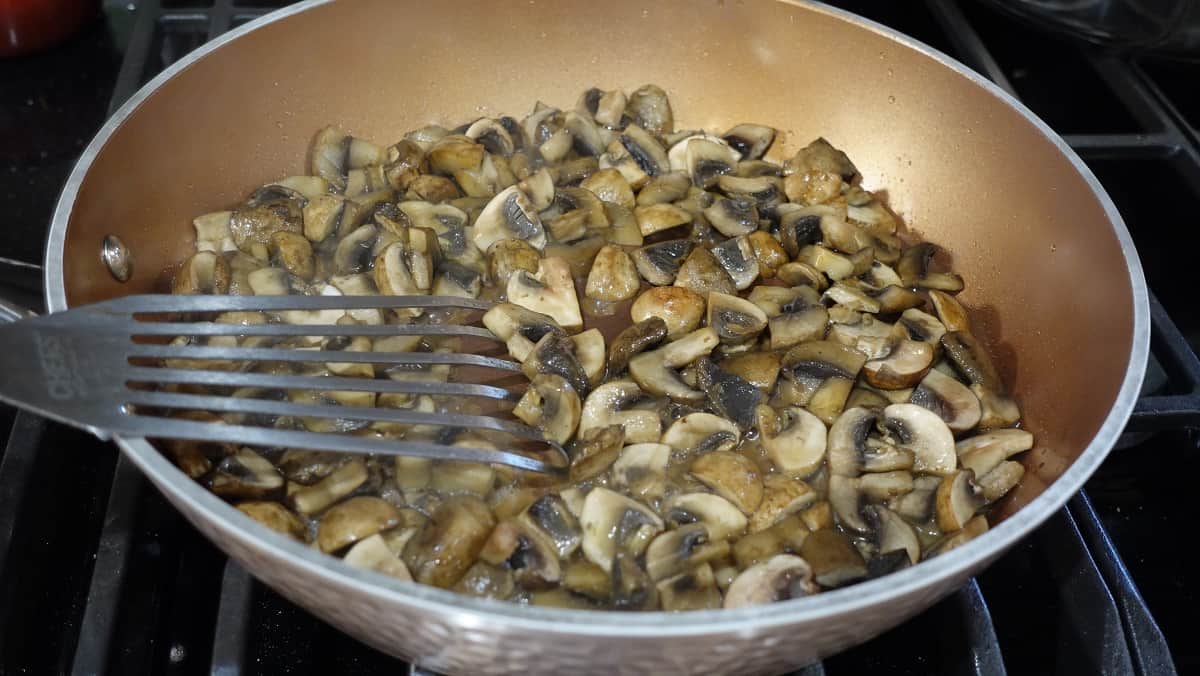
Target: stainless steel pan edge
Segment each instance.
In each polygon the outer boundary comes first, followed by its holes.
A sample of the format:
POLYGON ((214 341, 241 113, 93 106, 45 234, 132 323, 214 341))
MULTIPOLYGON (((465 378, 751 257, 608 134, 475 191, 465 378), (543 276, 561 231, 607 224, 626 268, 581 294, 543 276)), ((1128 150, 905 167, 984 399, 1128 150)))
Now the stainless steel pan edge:
MULTIPOLYGON (((144 439, 117 439, 122 450, 193 524, 258 577, 327 620, 380 649, 447 672, 498 673, 517 671, 548 673, 570 669, 584 673, 611 672, 617 655, 623 672, 757 672, 789 669, 866 639, 927 607, 976 573, 1059 509, 1098 467, 1120 434, 1137 400, 1149 351, 1149 298, 1139 259, 1123 220, 1093 174, 1065 142, 1014 98, 953 59, 919 42, 870 21, 821 4, 815 8, 922 52, 975 83, 1025 118, 1068 159, 1101 204, 1120 245, 1129 276, 1133 307, 1131 355, 1115 402, 1097 433, 1073 464, 1038 497, 984 535, 965 546, 913 568, 879 579, 804 599, 742 610, 683 613, 620 613, 543 609, 477 599, 360 571, 263 528, 188 478, 144 439)), ((68 222, 79 187, 94 158, 123 120, 162 83, 229 40, 329 0, 311 0, 256 20, 202 47, 156 77, 127 102, 97 134, 70 175, 54 213, 44 262, 48 310, 66 310, 62 255, 68 222)))

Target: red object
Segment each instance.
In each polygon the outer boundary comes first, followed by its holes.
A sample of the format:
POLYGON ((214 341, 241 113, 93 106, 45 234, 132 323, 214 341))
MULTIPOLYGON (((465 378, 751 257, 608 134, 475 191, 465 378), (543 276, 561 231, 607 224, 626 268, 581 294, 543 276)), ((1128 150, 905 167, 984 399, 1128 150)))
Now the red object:
POLYGON ((98 0, 0 0, 0 57, 12 56, 29 53, 52 46, 74 33, 97 10, 98 0))

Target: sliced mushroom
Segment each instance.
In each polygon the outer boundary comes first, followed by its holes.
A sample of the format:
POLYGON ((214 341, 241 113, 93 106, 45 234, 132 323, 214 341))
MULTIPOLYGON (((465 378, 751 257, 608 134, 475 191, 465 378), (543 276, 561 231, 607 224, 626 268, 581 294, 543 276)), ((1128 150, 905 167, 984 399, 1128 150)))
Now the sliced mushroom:
POLYGON ((513 415, 539 430, 548 438, 564 445, 573 435, 578 425, 581 411, 580 399, 574 388, 569 386, 566 380, 555 374, 538 374, 532 380, 530 386, 514 408, 513 415))
POLYGON ((316 544, 324 553, 332 553, 360 540, 399 524, 399 515, 396 508, 390 503, 378 497, 366 496, 355 496, 335 505, 323 514, 318 524, 316 544))
POLYGON ((478 170, 487 152, 484 146, 465 136, 456 134, 451 134, 438 139, 428 150, 427 157, 430 167, 433 172, 449 176, 459 171, 478 170))
POLYGON ((547 315, 510 303, 503 303, 495 306, 484 314, 482 321, 485 327, 500 339, 505 341, 510 354, 519 361, 525 361, 537 342, 549 333, 561 330, 555 320, 547 315))
POLYGON ((531 381, 535 380, 539 374, 553 374, 561 377, 581 396, 585 396, 590 389, 587 375, 574 352, 575 347, 573 341, 559 330, 545 334, 530 352, 522 366, 522 370, 531 381))
POLYGON ((722 369, 745 380, 765 394, 769 394, 773 389, 779 373, 781 358, 779 354, 772 352, 755 351, 734 355, 722 361, 720 365, 722 369))
POLYGON ((927 550, 924 558, 928 559, 947 552, 960 546, 988 531, 988 523, 986 517, 982 515, 977 515, 969 520, 962 529, 946 537, 927 550))
POLYGON ((171 292, 177 294, 223 294, 229 292, 231 277, 230 267, 221 254, 209 251, 202 251, 194 254, 187 259, 173 278, 171 292))
POLYGON ((902 403, 891 405, 884 409, 881 425, 899 441, 899 445, 912 451, 915 457, 914 471, 946 475, 951 474, 957 466, 957 456, 955 452, 953 434, 942 419, 932 412, 915 404, 902 403))
POLYGON ((390 295, 403 295, 428 294, 432 290, 440 257, 436 234, 431 230, 420 228, 407 228, 402 239, 387 245, 375 259, 374 274, 376 285, 382 293, 390 295))
POLYGON ((878 501, 886 501, 912 491, 914 487, 914 480, 911 472, 904 470, 889 471, 869 473, 860 477, 858 481, 858 489, 865 497, 878 501))
MULTIPOLYGON (((506 567, 494 566, 482 561, 476 561, 451 588, 454 591, 479 597, 504 600, 511 598, 516 590, 516 583, 512 571, 506 567)), ((540 592, 534 591, 530 595, 531 597, 540 592)))
POLYGON ((735 237, 748 234, 758 229, 759 214, 757 207, 752 200, 744 198, 730 198, 726 197, 717 200, 703 212, 709 223, 722 234, 728 237, 735 237))
POLYGON ((594 328, 571 336, 571 340, 574 344, 575 354, 588 379, 589 388, 600 383, 605 373, 606 361, 604 338, 603 333, 594 328))
POLYGON ((855 271, 855 264, 851 259, 824 247, 819 245, 810 245, 803 248, 795 259, 799 262, 806 263, 835 281, 851 277, 855 271))
POLYGON ((747 457, 731 451, 721 451, 717 450, 704 454, 692 462, 689 471, 692 476, 731 502, 745 513, 750 515, 757 509, 763 498, 763 489, 761 477, 758 470, 747 457))
POLYGON ((496 566, 504 566, 513 571, 515 581, 526 589, 537 589, 549 587, 559 582, 562 576, 562 568, 557 549, 551 539, 539 529, 527 525, 519 521, 510 520, 499 522, 491 532, 478 554, 480 561, 496 566))
POLYGON ((979 425, 980 429, 992 429, 1008 427, 1016 423, 1020 417, 1020 411, 1015 401, 1011 398, 996 391, 977 383, 971 385, 970 389, 980 401, 981 413, 979 425))
POLYGON ((589 480, 606 471, 615 461, 622 448, 624 441, 624 430, 619 424, 590 431, 586 437, 580 437, 571 450, 572 462, 570 468, 570 480, 577 483, 589 480))
POLYGON ((967 522, 982 507, 983 502, 974 480, 974 473, 969 470, 959 470, 944 476, 937 490, 935 499, 937 524, 942 531, 948 533, 960 530, 967 522))
POLYGON ((819 291, 828 286, 828 280, 821 271, 806 263, 797 261, 783 264, 776 272, 776 277, 785 284, 791 286, 807 286, 819 291))
POLYGON ((692 213, 672 204, 663 203, 646 206, 639 206, 634 209, 634 214, 638 224, 642 236, 648 236, 658 232, 691 223, 693 219, 692 213))
POLYGON ((878 301, 868 295, 856 286, 843 281, 838 281, 829 287, 822 298, 831 304, 836 304, 851 310, 869 313, 876 313, 880 311, 881 307, 878 301))
MULTIPOLYGON (((670 166, 666 151, 658 141, 645 129, 635 124, 629 124, 624 130, 616 142, 646 176, 653 177, 657 176, 668 171, 670 166)), ((631 184, 641 185, 637 180, 630 180, 631 184)), ((621 172, 629 179, 629 174, 625 171, 621 172)), ((618 171, 622 168, 618 165, 618 171)))
POLYGON ((717 261, 726 271, 734 282, 736 288, 742 290, 750 287, 759 278, 760 268, 753 247, 747 237, 739 236, 728 240, 710 249, 717 261))
POLYGON ((740 344, 754 339, 766 328, 767 318, 761 309, 750 301, 728 294, 713 292, 708 295, 707 308, 707 322, 709 327, 713 329, 721 342, 727 344, 740 344))
POLYGON ((638 563, 636 555, 625 551, 617 551, 612 562, 611 573, 611 602, 614 608, 624 610, 641 610, 655 608, 658 604, 657 589, 649 575, 638 563))
POLYGON ((560 258, 547 258, 539 261, 537 274, 533 274, 523 271, 516 272, 508 279, 507 294, 510 302, 551 317, 563 328, 570 331, 581 328, 583 323, 575 287, 568 263, 560 258))
POLYGON ((261 524, 277 532, 298 540, 303 540, 306 528, 298 516, 279 503, 268 501, 254 501, 237 504, 237 509, 261 524))
POLYGON ((833 529, 823 529, 811 533, 804 543, 799 553, 811 566, 815 581, 823 587, 830 588, 837 587, 863 579, 867 573, 865 561, 858 550, 845 535, 833 529))
POLYGON ((667 337, 667 324, 660 316, 650 316, 645 319, 638 321, 625 329, 614 338, 610 347, 607 366, 607 374, 611 377, 618 376, 626 370, 629 360, 634 356, 661 343, 667 337))
POLYGON ((889 508, 906 518, 915 522, 924 522, 929 518, 933 510, 934 499, 937 489, 941 483, 941 478, 934 476, 926 475, 915 477, 913 481, 913 490, 905 495, 894 498, 888 502, 889 508))
POLYGON ((759 230, 748 234, 747 239, 758 265, 759 273, 763 279, 770 279, 776 276, 777 270, 790 261, 787 254, 777 239, 766 231, 759 230))
POLYGON ((964 286, 962 278, 958 274, 947 272, 933 272, 929 270, 929 264, 940 248, 931 243, 921 242, 907 248, 902 254, 897 265, 897 271, 906 286, 932 289, 954 293, 962 290, 964 286))
POLYGON ((485 503, 476 496, 465 495, 447 498, 434 509, 429 519, 405 545, 403 555, 404 560, 416 581, 444 588, 452 587, 474 562, 495 525, 495 518, 485 503))
POLYGON ((541 530, 553 541, 559 557, 564 558, 568 557, 578 549, 582 541, 582 530, 576 517, 571 511, 562 497, 554 495, 545 495, 533 502, 518 519, 541 530))
POLYGON ((694 523, 703 524, 711 541, 723 541, 742 534, 746 529, 748 521, 746 516, 731 502, 717 495, 706 493, 687 493, 668 498, 663 504, 662 513, 669 523, 675 528, 694 523))
POLYGON ((662 610, 673 611, 714 609, 722 607, 722 597, 711 565, 706 563, 669 578, 659 581, 656 586, 662 610))
POLYGON ((647 282, 657 286, 666 286, 673 283, 681 266, 694 247, 694 243, 690 240, 680 239, 666 241, 644 246, 632 252, 632 259, 638 271, 647 282))
POLYGON ((703 296, 713 292, 728 294, 735 294, 737 290, 736 284, 714 255, 709 250, 702 247, 698 247, 693 249, 680 267, 674 283, 676 287, 683 287, 703 296))
POLYGON ((725 593, 723 608, 737 608, 776 602, 802 597, 817 593, 819 589, 814 581, 812 568, 805 559, 795 555, 781 554, 748 568, 738 575, 725 593))
POLYGON ((629 247, 639 247, 643 245, 644 239, 632 210, 613 203, 604 203, 605 213, 611 225, 606 229, 602 230, 603 236, 606 241, 613 244, 629 247))
POLYGON ((696 330, 704 316, 706 304, 704 298, 691 290, 679 287, 664 286, 649 289, 641 294, 631 306, 631 317, 634 322, 644 322, 651 318, 658 318, 666 322, 667 340, 675 340, 696 330))
POLYGON ((685 415, 674 421, 662 435, 662 443, 679 452, 697 455, 715 450, 730 450, 736 446, 740 438, 740 431, 734 423, 722 417, 706 412, 694 412, 685 415))
POLYGON ((587 281, 585 294, 590 298, 612 302, 622 301, 633 297, 638 291, 640 284, 637 270, 631 258, 619 247, 608 245, 600 249, 592 265, 587 281))
POLYGON ((741 154, 743 160, 756 160, 761 158, 767 151, 775 139, 776 131, 771 127, 755 124, 743 123, 735 126, 726 132, 723 137, 727 143, 741 154))
POLYGON ((872 386, 886 390, 896 390, 912 387, 922 380, 930 371, 934 356, 934 350, 928 343, 909 340, 900 340, 887 344, 883 353, 865 362, 862 369, 863 376, 872 386))
POLYGON ((695 363, 697 370, 697 385, 706 395, 712 409, 721 415, 733 421, 744 429, 750 429, 754 426, 755 408, 765 397, 764 393, 757 387, 748 381, 715 365, 707 357, 702 357, 695 363))
POLYGON ((576 559, 568 563, 564 568, 562 582, 563 587, 571 592, 597 601, 606 602, 610 600, 612 589, 612 583, 607 572, 589 561, 576 559))
POLYGON ((816 416, 801 408, 788 406, 779 415, 769 406, 761 405, 754 409, 762 447, 771 461, 778 470, 790 476, 806 477, 816 471, 824 461, 827 443, 827 428, 816 416))
POLYGON ((727 543, 721 540, 712 540, 704 526, 699 523, 693 523, 663 532, 656 536, 645 552, 646 569, 653 580, 657 581, 684 573, 689 569, 709 562, 728 553, 729 547, 727 543))
POLYGON ((956 445, 956 452, 962 467, 973 471, 977 477, 983 477, 1002 463, 1018 453, 1028 450, 1033 446, 1033 436, 1027 430, 1013 429, 1002 429, 987 432, 959 441, 956 445))
POLYGON ((682 167, 692 180, 693 185, 703 189, 708 189, 715 185, 720 177, 734 173, 740 158, 739 153, 719 137, 703 134, 688 137, 676 143, 672 148, 671 155, 682 155, 683 166, 679 168, 678 161, 673 158, 671 169, 676 170, 682 167))
POLYGON ((966 310, 955 297, 943 291, 931 289, 928 293, 940 321, 947 331, 970 333, 971 324, 966 310))
POLYGON ((928 372, 910 397, 910 402, 928 409, 938 415, 954 433, 962 433, 975 427, 979 423, 981 412, 979 400, 967 387, 954 378, 943 373, 936 368, 928 372))
POLYGON ((787 180, 786 189, 790 200, 804 204, 820 204, 837 195, 844 184, 852 181, 860 174, 843 151, 834 147, 823 138, 819 138, 800 150, 784 164, 784 172, 787 180))
POLYGON ((472 237, 475 244, 480 251, 488 251, 494 242, 504 239, 515 239, 525 241, 538 250, 543 249, 546 244, 546 235, 539 216, 529 197, 518 186, 512 186, 497 193, 480 213, 473 224, 472 237))
POLYGON ((805 342, 823 339, 826 335, 829 318, 829 314, 825 307, 819 304, 807 305, 800 304, 791 306, 797 309, 770 318, 768 322, 771 349, 783 349, 805 342))
POLYGON ((517 186, 529 200, 535 210, 541 211, 550 207, 554 200, 556 192, 553 177, 547 168, 543 167, 519 182, 517 186))
POLYGON ((651 84, 647 84, 637 89, 629 96, 623 112, 636 124, 655 134, 667 134, 673 131, 674 127, 673 113, 667 94, 661 87, 651 84))
POLYGON ((515 145, 511 135, 505 127, 497 120, 486 118, 481 118, 469 126, 465 132, 466 137, 479 143, 486 151, 495 155, 508 156, 514 152, 515 145))
POLYGON ((675 202, 685 197, 691 185, 688 174, 683 171, 673 171, 656 177, 647 182, 638 193, 635 203, 640 206, 647 206, 658 204, 675 202))
POLYGON ((943 349, 958 371, 973 384, 977 384, 996 393, 1004 393, 1003 383, 992 361, 978 341, 971 333, 963 331, 951 331, 944 334, 940 340, 943 349))
POLYGON ((264 499, 280 494, 284 486, 283 478, 271 462, 248 448, 241 448, 235 453, 221 460, 207 481, 209 489, 218 495, 230 499, 264 499))
POLYGON ((420 171, 425 161, 425 150, 419 145, 410 139, 403 139, 386 150, 383 169, 387 183, 393 188, 399 191, 407 190, 413 181, 420 175, 420 171))
POLYGON ((773 526, 785 517, 805 509, 815 503, 819 494, 803 482, 780 474, 768 474, 763 479, 764 494, 759 506, 751 516, 750 523, 750 532, 754 533, 773 526))
POLYGON ((637 384, 628 380, 616 380, 600 385, 588 395, 583 405, 578 432, 579 436, 587 436, 592 430, 613 425, 621 425, 625 433, 626 443, 658 442, 661 435, 661 423, 657 414, 652 411, 639 409, 629 409, 628 407, 644 398, 644 394, 637 384))
POLYGON ((718 339, 715 331, 706 327, 692 332, 676 341, 658 349, 640 354, 631 359, 629 365, 629 373, 642 389, 654 395, 665 395, 677 400, 686 401, 696 401, 704 398, 705 394, 688 385, 674 369, 681 367, 708 353, 716 346, 718 339))
POLYGON ((313 485, 304 487, 290 493, 288 500, 302 514, 310 516, 321 512, 334 503, 353 492, 366 482, 369 477, 366 466, 360 459, 353 459, 343 464, 313 485))
POLYGON ((863 471, 864 458, 868 453, 867 438, 875 427, 880 418, 880 412, 865 408, 852 408, 842 412, 829 429, 827 443, 830 473, 835 476, 856 477, 863 471))
POLYGON ((396 553, 390 548, 381 535, 375 534, 358 541, 342 558, 345 563, 354 567, 377 572, 405 581, 411 581, 412 577, 404 563, 396 553))
POLYGON ((821 382, 834 377, 853 381, 866 361, 866 355, 858 351, 835 342, 826 340, 806 342, 791 348, 783 358, 782 371, 785 376, 796 381, 821 382))
POLYGON ((1003 461, 989 472, 978 479, 977 484, 983 498, 986 502, 990 503, 1000 499, 1019 483, 1025 472, 1025 468, 1021 463, 1013 461, 1003 461))
POLYGON ((378 229, 373 225, 367 224, 357 228, 338 241, 333 257, 334 270, 339 274, 345 275, 360 272, 368 268, 372 261, 372 254, 378 235, 378 229))
POLYGON ((652 501, 661 498, 665 491, 665 473, 672 449, 669 445, 661 443, 639 443, 625 446, 612 466, 611 479, 612 487, 626 492, 635 498, 645 501, 652 501))
POLYGON ((593 563, 609 573, 613 573, 614 557, 620 552, 637 556, 643 552, 653 537, 664 529, 664 523, 653 510, 640 503, 606 488, 596 487, 586 496, 580 517, 583 534, 582 552, 593 563))
POLYGON ((615 203, 632 210, 637 205, 633 191, 628 182, 618 170, 609 168, 600 170, 590 175, 580 183, 580 187, 593 193, 602 201, 615 203))
POLYGON ((870 525, 877 551, 881 554, 897 551, 903 551, 911 564, 917 563, 920 559, 921 547, 915 531, 912 526, 896 513, 880 505, 871 505, 864 508, 864 515, 870 525))

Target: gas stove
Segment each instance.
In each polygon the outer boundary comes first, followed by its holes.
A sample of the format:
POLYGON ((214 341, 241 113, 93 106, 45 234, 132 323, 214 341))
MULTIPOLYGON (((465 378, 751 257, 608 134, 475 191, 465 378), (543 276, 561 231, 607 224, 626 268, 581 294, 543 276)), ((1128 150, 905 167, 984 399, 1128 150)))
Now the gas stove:
MULTIPOLYGON (((1092 168, 1120 208, 1138 247, 1152 293, 1153 354, 1145 388, 1123 440, 1082 492, 1035 533, 951 597, 876 639, 802 670, 800 674, 1170 674, 1200 669, 1200 648, 1190 637, 1200 583, 1175 534, 1189 534, 1198 514, 1189 479, 1200 470, 1200 360, 1200 319, 1181 274, 1192 265, 1200 234, 1186 219, 1200 210, 1200 64, 1163 62, 1098 50, 1030 28, 975 2, 942 0, 896 3, 851 0, 831 3, 883 23, 954 56, 1019 98, 1058 131, 1092 168)), ((8 439, 0 460, 0 673, 151 674, 386 674, 424 672, 368 648, 279 597, 221 554, 177 514, 112 447, 76 431, 0 406, 0 441, 8 439)), ((108 3, 102 16, 57 50, 0 64, 0 294, 30 306, 40 307, 40 259, 53 202, 75 158, 106 116, 150 78, 200 44, 278 6, 270 0, 144 0, 135 4, 108 3)))

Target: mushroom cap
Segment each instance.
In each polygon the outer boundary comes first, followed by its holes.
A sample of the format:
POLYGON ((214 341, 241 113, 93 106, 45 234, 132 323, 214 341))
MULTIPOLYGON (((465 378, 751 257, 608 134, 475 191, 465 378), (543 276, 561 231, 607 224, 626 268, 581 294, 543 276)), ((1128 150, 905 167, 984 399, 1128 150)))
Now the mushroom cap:
POLYGON ((663 286, 648 289, 635 300, 631 307, 631 317, 634 322, 642 322, 652 317, 658 317, 666 323, 668 340, 674 340, 697 329, 704 316, 705 302, 703 297, 688 289, 675 286, 663 286))
POLYGON ((568 262, 561 258, 552 257, 539 260, 537 273, 531 274, 525 271, 517 271, 508 279, 507 294, 509 302, 552 317, 563 328, 570 331, 582 328, 583 323, 574 282, 568 262))
POLYGON ((814 415, 800 407, 787 407, 777 414, 770 406, 760 405, 754 411, 760 438, 760 442, 768 457, 778 470, 790 476, 809 476, 824 463, 827 445, 827 431, 825 425, 814 415))
POLYGON ((957 433, 965 432, 975 427, 980 421, 981 409, 979 400, 971 390, 954 378, 932 368, 923 378, 910 397, 910 402, 931 410, 944 420, 952 432, 957 433))
POLYGON ((661 510, 665 518, 674 526, 693 523, 700 523, 704 525, 711 540, 716 541, 729 539, 744 533, 749 520, 734 504, 722 497, 711 493, 687 493, 672 496, 664 502, 661 510))
POLYGON ((712 450, 728 450, 736 446, 740 438, 740 433, 736 424, 720 416, 705 412, 694 412, 683 416, 673 422, 662 435, 661 443, 665 444, 676 451, 689 452, 697 449, 712 450))
POLYGON ((613 560, 615 555, 626 546, 627 541, 644 541, 647 545, 650 539, 646 534, 653 536, 664 529, 664 522, 653 510, 639 502, 603 487, 595 487, 585 499, 579 521, 583 532, 582 549, 586 557, 593 563, 611 574, 613 570, 613 560))
POLYGON ((581 404, 578 394, 561 376, 554 374, 538 374, 533 379, 529 387, 513 409, 513 414, 527 424, 542 431, 544 435, 560 444, 565 444, 573 435, 579 423, 581 412, 581 404))
POLYGON ((645 397, 644 393, 635 382, 628 380, 615 380, 601 385, 589 393, 583 405, 578 432, 579 436, 586 436, 591 430, 615 424, 621 425, 624 430, 626 443, 658 442, 662 431, 659 416, 653 411, 636 409, 630 410, 626 408, 645 397))

